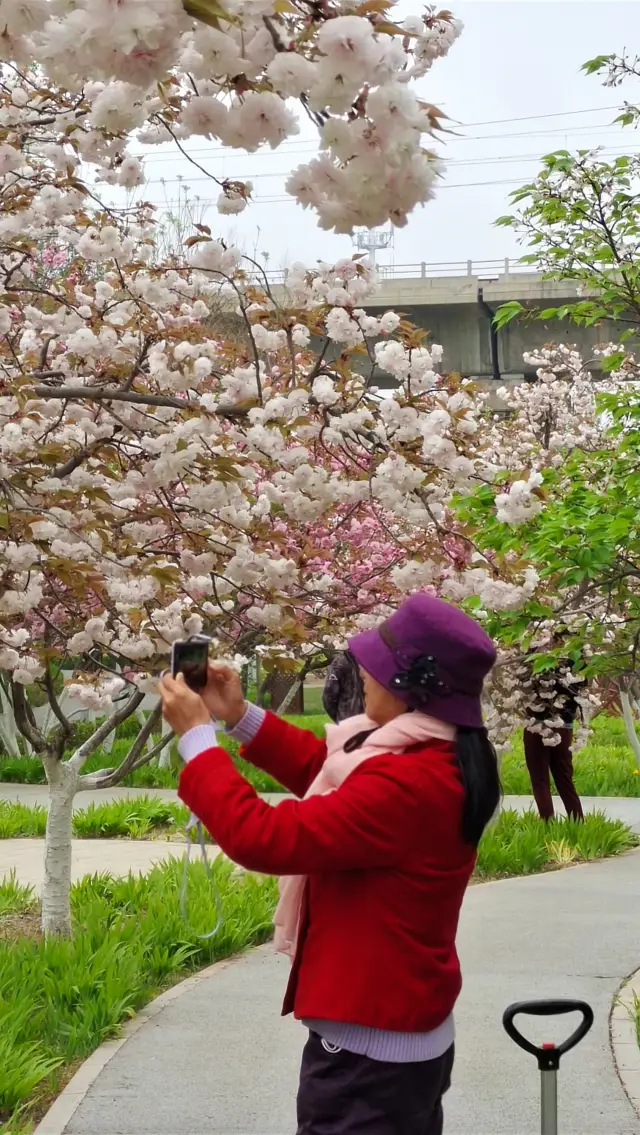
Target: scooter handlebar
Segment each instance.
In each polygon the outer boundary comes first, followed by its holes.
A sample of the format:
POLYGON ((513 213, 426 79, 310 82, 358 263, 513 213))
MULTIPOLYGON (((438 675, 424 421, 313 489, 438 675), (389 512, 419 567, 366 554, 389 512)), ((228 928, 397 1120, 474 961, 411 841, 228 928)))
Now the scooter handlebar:
POLYGON ((590 1005, 581 1000, 549 999, 514 1003, 507 1008, 503 1015, 503 1025, 508 1035, 518 1046, 536 1057, 540 1070, 558 1069, 561 1058, 581 1041, 589 1031, 594 1021, 594 1014, 590 1005), (514 1022, 517 1015, 542 1016, 553 1016, 569 1014, 575 1012, 582 1013, 582 1019, 576 1029, 564 1042, 556 1046, 537 1046, 520 1032, 514 1022))

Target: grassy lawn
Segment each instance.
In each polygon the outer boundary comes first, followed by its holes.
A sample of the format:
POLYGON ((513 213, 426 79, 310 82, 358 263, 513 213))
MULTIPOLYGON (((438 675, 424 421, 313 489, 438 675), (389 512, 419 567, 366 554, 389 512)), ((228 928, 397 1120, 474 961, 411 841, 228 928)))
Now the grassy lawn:
POLYGON ((304 709, 305 715, 317 715, 324 716, 324 708, 322 702, 322 695, 323 691, 322 686, 313 686, 315 687, 306 686, 304 692, 304 709))
MULTIPOLYGON (((587 745, 575 755, 574 762, 576 787, 581 796, 609 796, 640 797, 640 777, 637 765, 625 734, 622 719, 604 716, 594 719, 592 734, 587 745)), ((531 794, 530 782, 524 760, 521 735, 514 738, 513 748, 504 756, 502 766, 502 782, 505 795, 531 794)))
MULTIPOLYGON (((97 839, 112 838, 137 839, 145 840, 160 837, 170 839, 182 835, 188 819, 188 809, 179 803, 167 802, 159 798, 144 796, 90 805, 80 811, 75 812, 73 818, 73 834, 75 838, 97 839)), ((35 837, 44 837, 47 812, 45 807, 36 805, 32 807, 0 800, 0 839, 35 837)))
MULTIPOLYGON (((46 783, 43 764, 37 757, 9 756, 0 755, 0 782, 31 784, 46 783)), ((125 786, 143 788, 176 788, 181 762, 174 752, 170 768, 159 768, 155 762, 136 771, 122 782, 125 786)), ((138 722, 126 722, 119 730, 110 752, 100 750, 88 761, 83 772, 93 772, 103 768, 110 768, 120 764, 126 755, 139 727, 138 722)), ((250 765, 239 757, 239 745, 231 738, 220 732, 219 737, 220 744, 230 752, 239 767, 258 791, 263 792, 283 791, 281 786, 266 774, 250 765)), ((313 732, 318 736, 323 736, 327 719, 324 715, 307 714, 303 716, 289 716, 287 720, 313 732)))
MULTIPOLYGON (((593 722, 593 732, 588 744, 575 757, 575 776, 578 792, 584 796, 640 796, 640 774, 625 734, 623 722, 618 718, 602 716, 593 722)), ((524 760, 521 735, 515 734, 512 749, 503 756, 502 779, 504 792, 508 795, 531 795, 530 783, 524 760)), ((23 783, 45 783, 44 769, 39 759, 31 757, 0 757, 0 780, 23 783)), ((141 768, 122 782, 127 786, 152 789, 162 787, 173 788, 177 786, 179 759, 174 755, 171 768, 161 769, 155 764, 141 768)), ((126 754, 139 724, 132 722, 121 727, 110 753, 100 751, 88 762, 86 772, 119 764, 126 754)), ((271 777, 243 761, 238 754, 238 745, 222 733, 220 739, 249 781, 261 792, 281 791, 280 787, 271 777)), ((323 713, 308 713, 301 717, 287 717, 290 721, 323 737, 327 718, 323 713)), ((321 689, 307 691, 307 700, 321 694, 321 689)))

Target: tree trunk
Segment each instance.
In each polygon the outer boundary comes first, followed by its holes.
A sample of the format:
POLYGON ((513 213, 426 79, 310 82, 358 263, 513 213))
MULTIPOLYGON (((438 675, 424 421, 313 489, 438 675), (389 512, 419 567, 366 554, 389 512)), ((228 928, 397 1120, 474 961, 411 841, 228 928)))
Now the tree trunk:
MULTIPOLYGON (((171 745, 167 743, 166 747, 163 749, 158 758, 158 767, 162 769, 171 767, 171 745)), ((170 727, 164 718, 162 719, 161 736, 164 737, 171 731, 170 727)))
POLYGON ((303 684, 300 678, 297 678, 285 695, 282 701, 275 711, 280 716, 285 715, 296 699, 300 706, 297 712, 301 715, 304 711, 304 705, 303 692, 302 688, 303 684))
POLYGON ((297 675, 276 670, 269 675, 263 691, 271 696, 269 707, 275 714, 284 712, 281 708, 291 690, 295 690, 292 699, 285 704, 290 713, 299 715, 304 713, 303 690, 297 675))
POLYGON ((620 696, 620 700, 627 736, 637 762, 640 768, 640 742, 636 732, 634 719, 628 692, 621 692, 620 696))
POLYGON ((42 927, 45 937, 71 936, 70 896, 72 848, 72 818, 73 802, 79 778, 77 770, 67 763, 49 757, 42 757, 49 785, 49 807, 45 838, 45 873, 42 897, 42 927))

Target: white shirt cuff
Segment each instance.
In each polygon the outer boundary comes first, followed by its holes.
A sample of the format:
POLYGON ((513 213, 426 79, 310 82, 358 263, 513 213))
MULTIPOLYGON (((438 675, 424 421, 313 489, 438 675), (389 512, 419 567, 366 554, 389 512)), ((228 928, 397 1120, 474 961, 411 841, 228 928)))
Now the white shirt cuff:
POLYGON ((217 746, 217 736, 215 726, 211 725, 198 725, 186 732, 180 739, 178 743, 178 750, 181 757, 186 763, 193 759, 202 752, 217 746))

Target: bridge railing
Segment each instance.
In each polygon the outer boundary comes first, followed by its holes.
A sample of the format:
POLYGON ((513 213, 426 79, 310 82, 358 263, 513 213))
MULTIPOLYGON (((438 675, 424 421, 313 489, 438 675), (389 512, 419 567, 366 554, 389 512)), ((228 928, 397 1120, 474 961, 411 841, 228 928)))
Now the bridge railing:
MULTIPOLYGON (((441 262, 423 262, 407 264, 376 264, 380 280, 393 279, 408 279, 442 277, 457 277, 466 276, 489 280, 517 274, 536 272, 535 266, 522 264, 516 259, 505 258, 498 260, 476 260, 441 262)), ((265 274, 270 283, 281 284, 286 283, 288 268, 278 270, 269 270, 265 274)))

